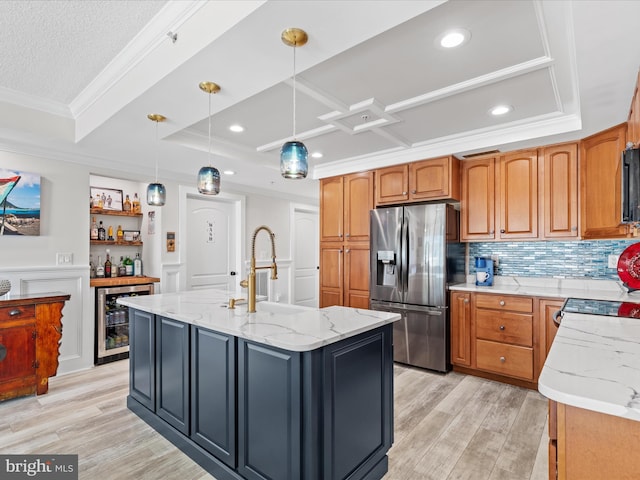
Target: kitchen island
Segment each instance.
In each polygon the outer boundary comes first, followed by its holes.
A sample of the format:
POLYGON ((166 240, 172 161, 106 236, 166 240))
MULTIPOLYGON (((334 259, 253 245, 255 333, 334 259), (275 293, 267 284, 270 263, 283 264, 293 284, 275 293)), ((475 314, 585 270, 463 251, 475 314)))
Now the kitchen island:
POLYGON ((122 299, 117 302, 130 307, 130 394, 127 400, 129 408, 218 479, 381 479, 388 469, 387 453, 393 441, 393 380, 392 323, 400 318, 397 314, 342 307, 318 309, 258 301, 256 313, 248 313, 245 304, 229 308, 230 294, 216 290, 200 290, 122 299))
POLYGON ((637 478, 640 468, 640 319, 571 313, 565 312, 539 378, 538 390, 550 400, 549 433, 549 479, 583 480, 608 478, 627 479, 637 478))

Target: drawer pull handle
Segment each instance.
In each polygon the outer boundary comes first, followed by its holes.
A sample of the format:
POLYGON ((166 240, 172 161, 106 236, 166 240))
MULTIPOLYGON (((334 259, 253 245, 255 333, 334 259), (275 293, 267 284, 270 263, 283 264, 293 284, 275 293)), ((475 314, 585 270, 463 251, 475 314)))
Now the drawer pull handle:
POLYGON ((503 363, 507 362, 506 361, 506 358, 503 356, 500 357, 500 362, 503 363))
POLYGON ((502 332, 503 331, 505 330, 505 325, 500 325, 499 328, 502 332))
POLYGON ((22 313, 20 309, 14 309, 9 312, 9 316, 16 316, 22 313))
POLYGON ((499 303, 500 306, 505 306, 505 301, 503 300, 502 299, 499 303))

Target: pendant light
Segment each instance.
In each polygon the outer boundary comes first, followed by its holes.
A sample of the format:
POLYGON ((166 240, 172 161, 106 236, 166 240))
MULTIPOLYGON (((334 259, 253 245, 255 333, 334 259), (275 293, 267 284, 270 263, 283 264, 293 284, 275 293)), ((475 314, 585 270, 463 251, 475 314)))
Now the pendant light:
POLYGON ((214 94, 220 91, 220 86, 212 82, 205 81, 199 84, 199 88, 203 91, 209 94, 208 123, 208 136, 209 140, 208 147, 208 151, 209 165, 201 168, 199 171, 197 185, 199 192, 206 195, 217 195, 220 190, 220 174, 219 170, 211 165, 211 94, 214 94))
POLYGON ((155 174, 155 182, 148 185, 147 190, 147 204, 153 206, 164 206, 166 199, 166 188, 160 183, 158 183, 158 147, 159 149, 158 140, 158 123, 166 120, 165 116, 158 114, 150 114, 146 117, 156 123, 155 131, 156 137, 155 174))
POLYGON ((283 144, 280 153, 280 166, 281 174, 284 178, 291 179, 303 179, 307 176, 308 168, 308 152, 306 147, 302 142, 295 140, 296 130, 296 77, 295 52, 297 47, 305 45, 308 39, 307 33, 301 29, 295 28, 288 28, 282 32, 281 37, 282 41, 287 45, 293 47, 293 131, 292 140, 283 144))

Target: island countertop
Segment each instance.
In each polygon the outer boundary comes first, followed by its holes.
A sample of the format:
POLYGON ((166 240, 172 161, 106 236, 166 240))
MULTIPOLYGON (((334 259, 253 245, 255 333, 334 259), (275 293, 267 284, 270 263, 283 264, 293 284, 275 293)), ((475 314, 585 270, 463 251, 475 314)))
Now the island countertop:
POLYGON ((582 314, 565 312, 539 378, 538 389, 546 398, 568 405, 633 420, 640 421, 640 319, 582 314))
POLYGON ((234 296, 219 289, 202 290, 119 298, 117 303, 139 310, 224 333, 291 351, 309 351, 399 320, 400 314, 345 307, 333 306, 320 309, 272 302, 257 302, 256 308, 257 312, 248 313, 246 303, 236 304, 235 309, 228 309, 228 300, 234 296))

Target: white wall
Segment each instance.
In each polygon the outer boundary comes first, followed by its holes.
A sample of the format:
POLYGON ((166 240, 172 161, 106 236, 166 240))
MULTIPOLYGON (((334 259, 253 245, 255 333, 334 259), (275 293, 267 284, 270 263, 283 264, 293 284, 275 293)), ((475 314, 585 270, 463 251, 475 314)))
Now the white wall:
MULTIPOLYGON (((94 292, 89 286, 89 230, 90 226, 89 203, 89 187, 92 181, 99 181, 101 186, 121 189, 132 196, 136 191, 140 197, 144 216, 141 226, 145 274, 165 279, 178 270, 180 262, 178 245, 175 252, 166 252, 166 235, 168 231, 176 232, 178 244, 183 240, 178 236, 180 221, 179 208, 180 184, 159 178, 167 189, 167 204, 162 207, 146 206, 146 184, 126 177, 126 173, 88 167, 63 160, 12 152, 0 145, 0 168, 31 172, 41 175, 41 231, 38 237, 0 236, 0 278, 8 278, 12 283, 12 289, 6 297, 27 293, 58 291, 69 293, 72 297, 63 310, 63 331, 58 374, 92 367, 94 355, 94 292), (56 265, 57 252, 73 254, 73 265, 56 265), (148 212, 150 208, 156 211, 155 235, 148 235, 148 212)), ((245 266, 250 256, 251 236, 256 227, 265 224, 276 233, 276 252, 280 277, 270 288, 280 301, 288 302, 291 257, 290 244, 290 204, 302 202, 300 198, 278 198, 263 192, 258 193, 229 186, 223 182, 223 192, 245 198, 243 252, 245 266)), ((259 260, 263 255, 270 256, 270 243, 267 235, 261 231, 256 242, 256 254, 259 260)), ((113 251, 119 261, 120 252, 113 251)), ((161 283, 157 291, 164 291, 161 283)))

